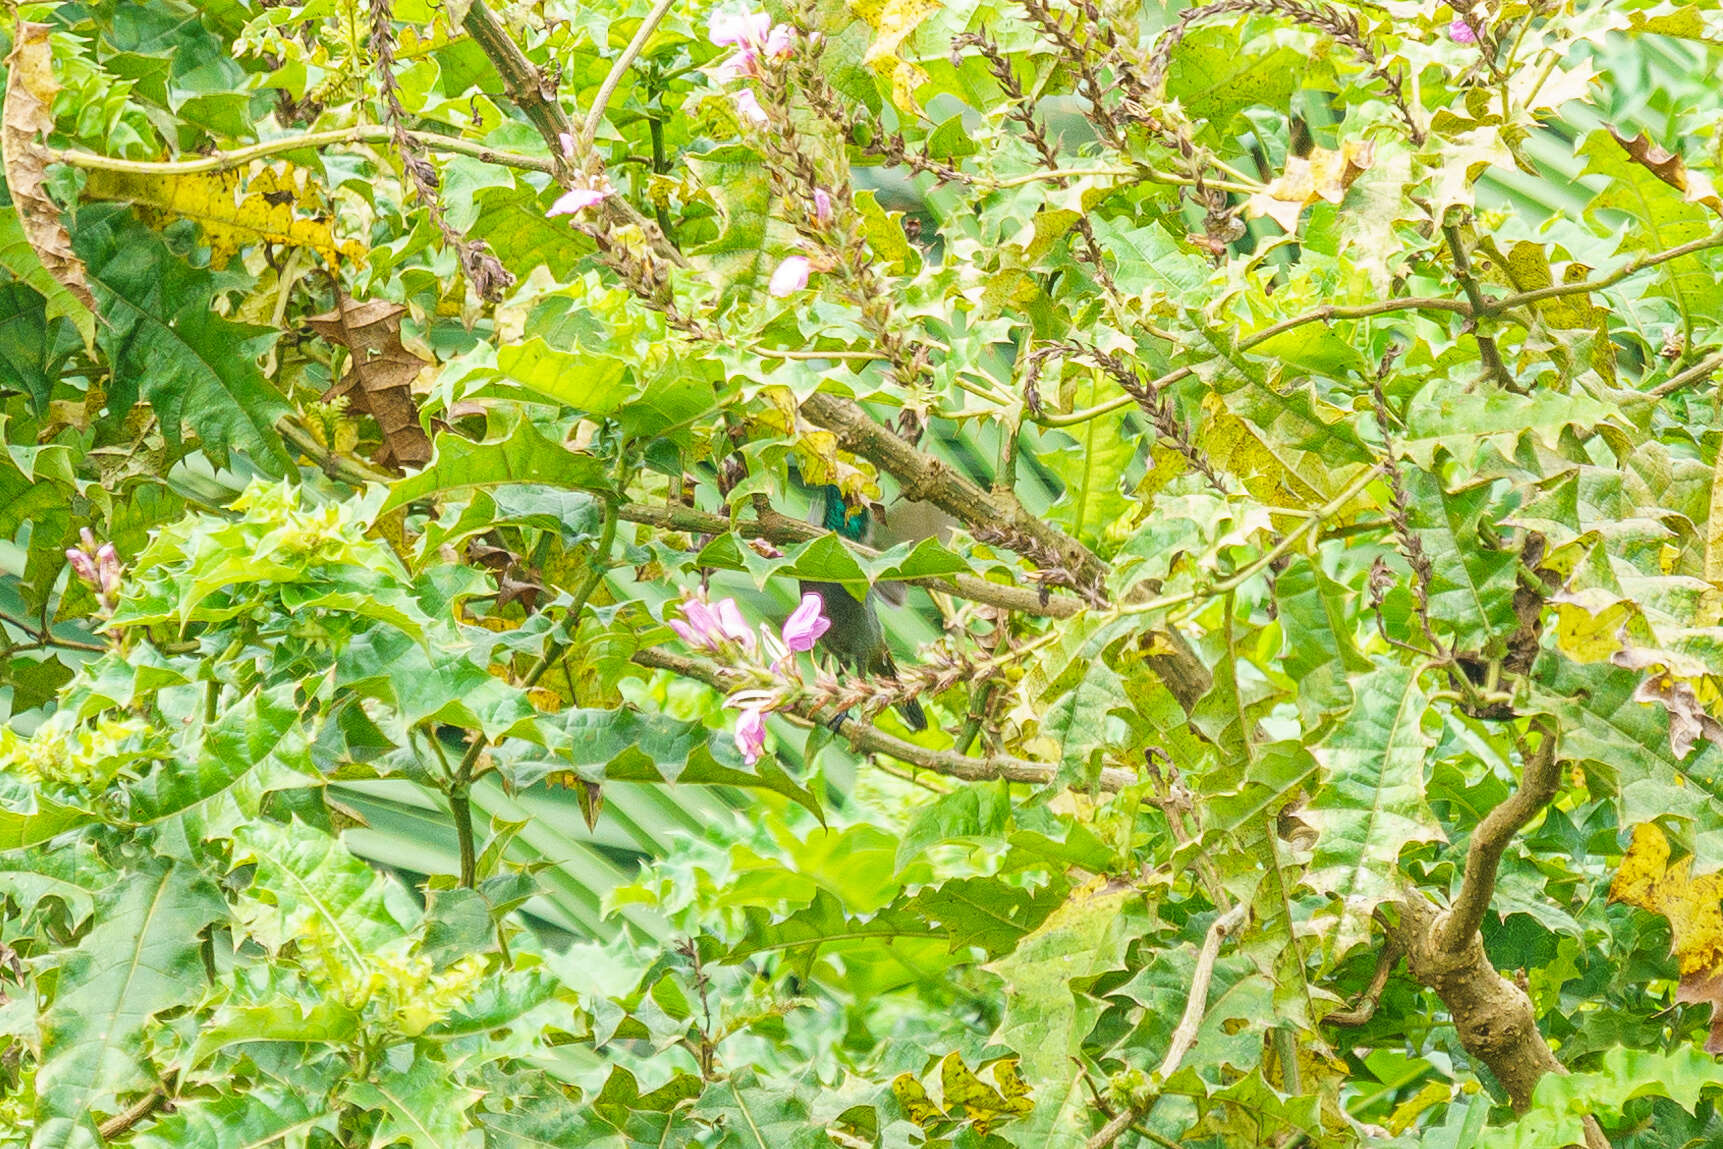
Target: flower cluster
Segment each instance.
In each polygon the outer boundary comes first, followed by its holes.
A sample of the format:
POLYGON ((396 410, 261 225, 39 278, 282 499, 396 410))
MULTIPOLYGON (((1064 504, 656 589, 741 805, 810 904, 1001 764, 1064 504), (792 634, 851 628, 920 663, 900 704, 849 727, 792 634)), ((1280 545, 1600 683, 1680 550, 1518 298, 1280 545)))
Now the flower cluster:
POLYGON ((696 649, 729 655, 734 661, 755 666, 762 680, 772 680, 773 686, 735 690, 724 703, 740 711, 734 734, 735 745, 750 766, 764 753, 765 716, 783 702, 786 688, 802 686, 794 655, 810 651, 831 625, 823 613, 823 599, 809 592, 777 632, 762 622, 757 638, 745 623, 732 597, 712 605, 697 597, 682 602, 682 619, 668 619, 667 623, 686 644, 696 649))
POLYGON ((746 76, 759 76, 762 59, 788 59, 794 52, 792 29, 786 25, 773 23, 770 16, 763 12, 714 13, 709 24, 709 36, 712 43, 719 46, 733 46, 736 50, 716 67, 715 75, 722 83, 746 76))
POLYGON ((121 571, 116 552, 111 542, 96 544, 93 534, 87 527, 80 530, 82 548, 69 548, 65 553, 70 566, 78 578, 94 590, 103 608, 110 610, 116 605, 121 581, 121 571))
MULTIPOLYGON (((741 78, 761 78, 764 61, 788 60, 794 53, 793 29, 786 24, 774 24, 766 12, 721 13, 713 14, 709 28, 710 41, 719 46, 732 46, 735 50, 713 69, 713 76, 718 82, 727 84, 741 78)), ((775 298, 784 298, 807 288, 812 264, 807 256, 795 255, 783 260, 769 278, 768 293, 775 298)), ((753 89, 744 87, 731 94, 732 106, 743 122, 763 128, 771 119, 753 89)), ((823 223, 830 220, 831 204, 829 193, 816 192, 816 214, 823 223)))
MULTIPOLYGON (((577 213, 596 206, 608 198, 613 192, 608 186, 590 188, 575 188, 567 191, 555 201, 545 213, 547 217, 577 213)), ((567 133, 562 133, 559 138, 564 158, 572 163, 576 153, 574 137, 567 133)))

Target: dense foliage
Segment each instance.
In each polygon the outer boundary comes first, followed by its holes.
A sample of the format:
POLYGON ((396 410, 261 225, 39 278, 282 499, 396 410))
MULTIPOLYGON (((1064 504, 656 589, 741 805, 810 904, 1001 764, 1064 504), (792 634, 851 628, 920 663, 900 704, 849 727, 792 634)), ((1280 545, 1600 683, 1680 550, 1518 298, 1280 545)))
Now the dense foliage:
POLYGON ((655 0, 88 0, 8 4, 0 305, 0 1146, 995 1147, 1716 1145, 1723 996, 1723 460, 1714 374, 1723 368, 1722 5, 1666 0, 1121 3, 1105 0, 802 0, 766 11, 655 0))

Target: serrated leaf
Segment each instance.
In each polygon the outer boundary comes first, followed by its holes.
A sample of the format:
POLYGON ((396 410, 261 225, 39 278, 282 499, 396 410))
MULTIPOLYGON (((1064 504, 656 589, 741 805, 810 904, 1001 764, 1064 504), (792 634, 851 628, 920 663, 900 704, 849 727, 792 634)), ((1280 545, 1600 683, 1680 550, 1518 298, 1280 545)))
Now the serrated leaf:
MULTIPOLYGON (((36 1077, 38 1122, 57 1117, 79 1122, 95 1114, 113 1114, 117 1094, 147 1090, 156 1084, 145 1056, 145 1036, 156 1013, 197 1000, 205 980, 199 935, 210 922, 226 918, 227 906, 213 883, 186 865, 158 861, 140 867, 97 901, 94 926, 60 968, 51 1003, 41 1019, 41 1063, 36 1077)), ((64 1144, 77 1135, 68 1125, 57 1136, 37 1139, 36 1144, 64 1144)))
POLYGON ((1353 678, 1354 704, 1346 719, 1313 750, 1324 771, 1323 782, 1301 814, 1319 833, 1305 881, 1313 890, 1342 901, 1335 951, 1340 954, 1367 935, 1370 911, 1395 893, 1400 850, 1410 842, 1444 840, 1443 832, 1426 804, 1424 763, 1434 740, 1421 729, 1428 701, 1418 686, 1416 666, 1386 665, 1353 678))

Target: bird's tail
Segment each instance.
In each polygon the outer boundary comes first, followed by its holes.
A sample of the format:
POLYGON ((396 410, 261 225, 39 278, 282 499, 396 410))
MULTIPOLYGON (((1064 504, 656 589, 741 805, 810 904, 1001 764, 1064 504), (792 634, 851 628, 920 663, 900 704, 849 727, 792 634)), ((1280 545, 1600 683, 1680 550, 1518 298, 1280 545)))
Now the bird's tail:
MULTIPOLYGON (((894 707, 909 729, 918 733, 927 729, 927 719, 925 713, 918 700, 912 697, 906 699, 894 707)), ((895 661, 890 652, 882 646, 876 667, 871 670, 896 679, 898 673, 895 661)))
POLYGON ((924 711, 917 700, 912 698, 906 700, 896 708, 906 725, 914 732, 923 732, 927 727, 927 721, 924 711))

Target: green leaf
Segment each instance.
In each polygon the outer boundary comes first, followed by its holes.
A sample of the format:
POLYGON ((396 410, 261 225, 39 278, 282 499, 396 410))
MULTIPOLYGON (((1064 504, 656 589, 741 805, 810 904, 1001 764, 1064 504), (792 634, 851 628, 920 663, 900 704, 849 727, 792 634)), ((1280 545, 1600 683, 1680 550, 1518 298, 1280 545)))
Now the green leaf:
POLYGON ((255 876, 240 909, 256 939, 273 951, 302 936, 313 923, 329 937, 331 945, 355 964, 362 964, 374 950, 405 935, 417 915, 404 903, 404 892, 389 878, 379 874, 349 852, 340 841, 298 822, 285 825, 259 819, 235 832, 236 859, 246 856, 256 863, 255 876))
POLYGON ((810 1105, 795 1088, 764 1078, 750 1065, 706 1089, 694 1111, 696 1117, 711 1124, 717 1130, 716 1149, 826 1149, 831 1143, 822 1124, 814 1120, 810 1105))
POLYGON ((172 1113, 154 1122, 128 1143, 141 1149, 253 1149, 320 1130, 332 1136, 336 1133, 338 1112, 335 1106, 321 1099, 307 1098, 301 1091, 266 1081, 251 1083, 245 1093, 211 1098, 182 1099, 176 1102, 172 1113))
POLYGON ((85 207, 74 239, 104 321, 97 342, 112 360, 117 378, 110 397, 126 404, 139 392, 150 402, 170 446, 179 444, 185 427, 190 429, 213 460, 224 465, 230 450, 245 449, 257 464, 278 473, 291 467, 292 461, 273 427, 290 408, 257 368, 257 361, 278 333, 225 319, 213 309, 214 279, 208 272, 191 267, 167 250, 159 236, 136 223, 123 209, 85 207))
MULTIPOLYGON (((146 1057, 146 1038, 156 1014, 198 1000, 205 980, 200 934, 209 923, 227 918, 227 906, 213 883, 186 865, 153 859, 97 899, 94 925, 60 967, 51 1002, 41 1019, 41 1064, 36 1076, 38 1122, 55 1116, 79 1122, 94 1114, 114 1114, 117 1095, 146 1090, 157 1084, 146 1057)), ((35 1144, 66 1145, 76 1140, 75 1126, 62 1125, 52 1137, 38 1138, 35 1144)))
POLYGON ((1348 716, 1313 750, 1324 771, 1322 783, 1301 815, 1319 834, 1305 882, 1317 892, 1340 900, 1336 953, 1367 937, 1370 911, 1396 891, 1399 851, 1410 842, 1443 840, 1443 833, 1426 805, 1424 763, 1434 741, 1421 727, 1429 701, 1418 687, 1416 666, 1384 665, 1352 679, 1355 701, 1348 716))
POLYGON ((483 1095, 481 1090, 462 1087, 451 1072, 451 1067, 426 1056, 417 1046, 411 1044, 393 1048, 369 1079, 350 1082, 344 1089, 345 1098, 353 1104, 381 1112, 381 1119, 369 1142, 373 1149, 403 1140, 416 1149, 465 1149, 466 1110, 483 1095))
POLYGON ((553 348, 535 336, 521 343, 508 343, 497 352, 497 365, 503 373, 535 392, 585 414, 600 416, 613 414, 634 392, 628 381, 629 369, 626 363, 613 357, 585 352, 571 352, 553 348))
POLYGON ((422 498, 472 488, 514 483, 540 483, 601 493, 611 490, 606 465, 595 456, 565 449, 545 439, 527 422, 521 419, 504 439, 474 442, 448 432, 436 436, 434 460, 421 471, 394 484, 380 514, 422 498))
POLYGON ((1034 1109, 1011 1132, 1016 1143, 1054 1149, 1078 1149, 1086 1144, 1094 1113, 1077 1072, 1082 1043, 1097 1017, 1097 1004, 1084 993, 1086 980, 1118 966, 1122 957, 1114 929, 1136 895, 1130 887, 1096 880, 1078 889, 1009 955, 987 965, 1003 982, 1006 1012, 992 1040, 1020 1053, 1022 1075, 1030 1088, 1034 1109))
POLYGON ((1626 1048, 1618 1045, 1605 1052, 1598 1070, 1571 1074, 1548 1073, 1537 1082, 1530 1108, 1511 1125, 1486 1131, 1479 1149, 1529 1149, 1586 1142, 1584 1118, 1592 1114, 1620 1115, 1631 1099, 1650 1096, 1667 1097, 1691 1112, 1699 1107, 1703 1092, 1719 1088, 1714 1058, 1688 1046, 1667 1052, 1626 1048))
POLYGON ((1072 688, 1052 706, 1043 722, 1043 732, 1058 744, 1061 766, 1051 785, 1051 789, 1062 789, 1098 776, 1098 754, 1107 741, 1107 726, 1111 710, 1128 705, 1122 681, 1100 658, 1093 658, 1083 664, 1081 675, 1072 688))

